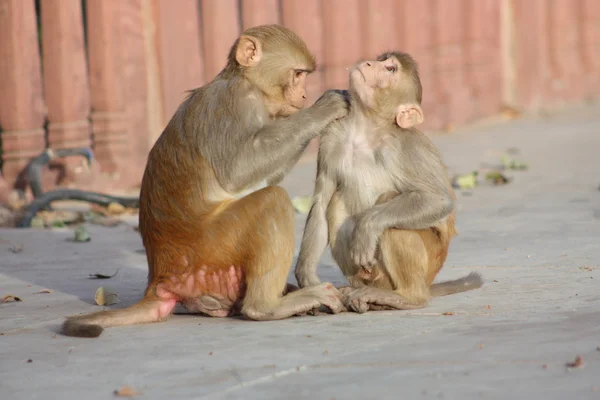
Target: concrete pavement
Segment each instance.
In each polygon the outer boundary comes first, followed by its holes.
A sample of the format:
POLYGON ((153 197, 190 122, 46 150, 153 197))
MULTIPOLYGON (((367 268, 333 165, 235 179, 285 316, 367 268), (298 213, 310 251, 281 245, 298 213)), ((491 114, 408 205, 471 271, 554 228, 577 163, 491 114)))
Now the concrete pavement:
MULTIPOLYGON (((468 173, 484 162, 496 162, 507 148, 518 147, 530 170, 507 173, 514 181, 502 187, 481 186, 470 192, 457 191, 459 236, 453 241, 447 263, 437 280, 456 278, 474 270, 484 275, 485 287, 472 292, 435 299, 427 309, 412 311, 392 311, 296 318, 266 323, 176 314, 166 323, 107 329, 99 339, 66 338, 56 333, 64 316, 101 309, 92 302, 96 288, 102 285, 116 288, 123 307, 137 301, 144 290, 147 266, 140 239, 131 226, 137 224, 136 218, 128 218, 129 224, 111 228, 90 225, 91 243, 71 243, 72 229, 36 230, 0 230, 0 297, 12 293, 24 301, 0 304, 0 399, 113 399, 113 390, 130 385, 142 399, 472 399, 600 399, 600 107, 568 110, 548 119, 530 118, 503 124, 474 126, 447 136, 432 136, 452 173, 468 173), (89 273, 113 273, 120 267, 119 273, 110 280, 88 280, 89 273), (584 366, 570 370, 565 366, 580 354, 584 366), (12 253, 12 246, 22 246, 22 252, 12 253), (48 288, 53 293, 35 293, 48 288)), ((311 194, 314 182, 314 161, 300 163, 283 182, 291 195, 311 194)), ((320 276, 339 285, 345 282, 328 253, 321 258, 320 276)), ((296 243, 300 242, 305 216, 296 216, 296 243)))

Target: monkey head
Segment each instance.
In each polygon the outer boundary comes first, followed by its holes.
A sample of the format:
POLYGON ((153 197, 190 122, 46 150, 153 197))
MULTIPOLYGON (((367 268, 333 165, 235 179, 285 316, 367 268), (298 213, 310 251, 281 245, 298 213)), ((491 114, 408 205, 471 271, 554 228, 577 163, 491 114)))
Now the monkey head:
POLYGON ((397 52, 385 52, 374 61, 369 60, 360 62, 353 67, 350 73, 350 82, 349 86, 352 96, 358 100, 367 114, 386 121, 394 121, 400 128, 408 129, 423 122, 423 113, 420 106, 422 99, 422 88, 418 72, 417 64, 411 56, 405 53, 397 52))
POLYGON ((240 37, 232 47, 229 58, 229 63, 263 94, 268 110, 272 115, 285 116, 291 115, 304 107, 306 102, 306 76, 316 69, 316 62, 303 40, 292 31, 279 25, 264 25, 247 29, 240 37))

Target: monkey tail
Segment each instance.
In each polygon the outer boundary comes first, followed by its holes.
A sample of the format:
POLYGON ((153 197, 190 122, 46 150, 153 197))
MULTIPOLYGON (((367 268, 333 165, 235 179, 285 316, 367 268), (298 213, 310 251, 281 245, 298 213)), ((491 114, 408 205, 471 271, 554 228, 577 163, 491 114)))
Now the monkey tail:
POLYGON ((455 280, 454 280, 437 283, 430 286, 430 293, 432 297, 437 297, 473 290, 479 288, 483 285, 483 280, 480 274, 475 272, 473 272, 466 276, 455 280))
POLYGON ((120 326, 147 323, 162 321, 169 314, 176 304, 175 300, 162 300, 157 298, 145 297, 139 302, 127 308, 114 310, 103 311, 85 315, 68 317, 62 326, 61 332, 67 336, 91 338, 98 337, 106 327, 120 326))

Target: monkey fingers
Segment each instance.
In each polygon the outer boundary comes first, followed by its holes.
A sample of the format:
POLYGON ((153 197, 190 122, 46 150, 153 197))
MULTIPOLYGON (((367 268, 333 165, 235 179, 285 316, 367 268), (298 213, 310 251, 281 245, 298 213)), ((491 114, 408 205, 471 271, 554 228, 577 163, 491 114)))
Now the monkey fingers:
POLYGON ((362 230, 357 226, 354 231, 353 236, 351 252, 351 256, 355 264, 365 269, 370 273, 372 268, 376 263, 376 256, 378 236, 362 230))

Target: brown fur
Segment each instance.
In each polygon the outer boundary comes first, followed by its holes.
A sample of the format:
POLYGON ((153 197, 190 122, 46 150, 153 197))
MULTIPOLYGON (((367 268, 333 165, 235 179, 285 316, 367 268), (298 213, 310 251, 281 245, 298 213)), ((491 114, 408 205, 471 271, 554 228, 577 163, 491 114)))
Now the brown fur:
POLYGON ((149 264, 148 285, 142 300, 132 307, 69 318, 63 326, 63 333, 74 336, 95 337, 102 332, 103 327, 161 321, 168 318, 177 302, 182 303, 189 311, 219 317, 240 313, 253 320, 282 319, 324 305, 336 312, 343 310, 340 293, 330 284, 299 290, 285 284, 294 250, 294 212, 288 194, 276 185, 296 162, 312 138, 316 137, 330 122, 347 115, 347 102, 341 94, 332 91, 324 94, 312 107, 304 109, 306 75, 315 69, 314 58, 300 38, 288 29, 270 25, 248 29, 232 46, 227 66, 211 83, 192 91, 176 112, 150 152, 141 187, 139 225, 149 264))
POLYGON ((295 272, 301 288, 319 284, 316 269, 317 260, 328 243, 332 254, 352 286, 344 289, 346 307, 357 312, 385 308, 408 309, 424 307, 432 296, 439 296, 479 288, 482 284, 479 274, 472 274, 458 280, 432 284, 446 260, 451 239, 457 234, 455 227, 455 197, 439 153, 431 141, 414 127, 424 119, 421 107, 422 91, 416 62, 406 53, 388 52, 373 61, 360 62, 350 73, 351 112, 348 118, 331 125, 322 137, 319 151, 317 177, 313 205, 309 214, 295 272))

